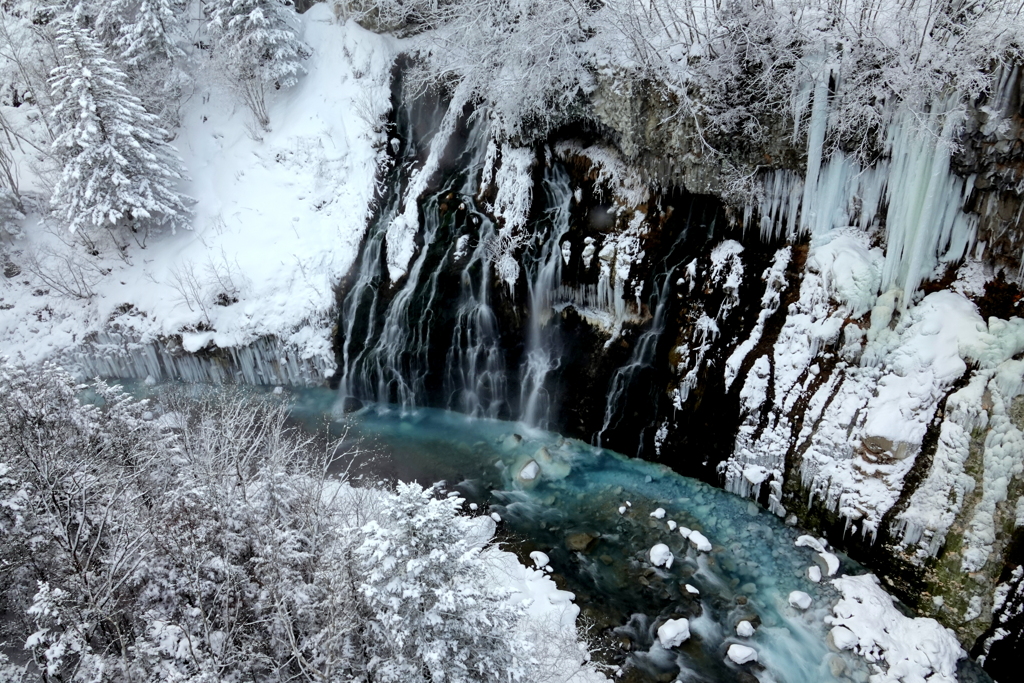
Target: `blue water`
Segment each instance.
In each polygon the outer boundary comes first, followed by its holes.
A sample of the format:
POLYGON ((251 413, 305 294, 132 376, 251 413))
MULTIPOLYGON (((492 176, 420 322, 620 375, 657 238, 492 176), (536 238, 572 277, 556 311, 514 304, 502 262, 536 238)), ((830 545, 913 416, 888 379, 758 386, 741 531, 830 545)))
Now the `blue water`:
MULTIPOLYGON (((495 511, 502 519, 500 531, 518 551, 542 550, 550 556, 557 582, 577 594, 577 602, 606 636, 631 650, 625 666, 639 670, 648 681, 678 672, 677 681, 738 681, 743 670, 761 682, 817 683, 867 680, 867 665, 859 658, 829 650, 823 618, 838 597, 826 578, 814 585, 806 576, 817 555, 793 544, 801 533, 753 503, 653 464, 512 422, 468 418, 460 414, 430 409, 403 411, 373 407, 343 415, 332 392, 314 389, 295 392, 294 416, 314 428, 328 415, 335 433, 347 430, 346 443, 361 449, 362 471, 379 478, 417 480, 426 485, 443 480, 450 490, 458 490, 485 515, 495 511), (656 641, 656 629, 665 618, 689 617, 694 636, 679 648, 667 652, 656 641), (725 650, 735 641, 758 649, 760 664, 738 667, 725 660, 725 650), (699 553, 676 531, 669 531, 667 520, 702 532, 715 545, 711 553, 699 553), (656 543, 668 544, 676 559, 670 569, 651 567, 647 552, 656 543), (788 594, 801 589, 815 599, 806 613, 788 606, 788 594), (568 549, 565 538, 582 533, 595 537, 584 553, 568 549), (760 623, 752 639, 735 637, 735 625, 741 618, 760 623), (540 465, 540 476, 525 482, 516 475, 533 459, 540 465), (649 516, 659 506, 667 512, 662 521, 649 516), (685 591, 686 582, 700 590, 699 597, 685 591), (625 515, 618 511, 630 501, 625 515)), ((861 573, 865 570, 841 555, 841 573, 861 573)))

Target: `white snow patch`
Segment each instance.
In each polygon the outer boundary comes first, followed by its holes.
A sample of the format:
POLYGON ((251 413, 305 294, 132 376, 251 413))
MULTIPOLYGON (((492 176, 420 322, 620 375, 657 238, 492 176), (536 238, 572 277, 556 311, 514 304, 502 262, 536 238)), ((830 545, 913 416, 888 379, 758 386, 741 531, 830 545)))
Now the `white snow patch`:
POLYGON ((550 559, 548 555, 540 551, 532 551, 529 556, 533 561, 536 568, 541 569, 549 565, 550 559))
POLYGON ((806 610, 812 605, 812 599, 810 595, 802 591, 792 591, 788 597, 788 603, 795 608, 802 610, 806 610))
POLYGON ((871 681, 879 683, 914 683, 925 680, 935 683, 956 683, 956 661, 966 656, 953 632, 930 618, 908 618, 894 607, 894 599, 881 588, 877 577, 869 574, 855 577, 845 576, 831 582, 844 596, 833 608, 834 616, 826 618, 826 622, 834 626, 831 633, 836 646, 854 651, 882 670, 871 681))
POLYGON ((691 531, 687 536, 689 541, 699 552, 711 552, 712 548, 712 545, 708 539, 699 531, 691 531))
POLYGON ((758 661, 758 655, 757 651, 750 647, 739 644, 731 644, 728 649, 727 654, 728 659, 735 663, 740 665, 758 661))

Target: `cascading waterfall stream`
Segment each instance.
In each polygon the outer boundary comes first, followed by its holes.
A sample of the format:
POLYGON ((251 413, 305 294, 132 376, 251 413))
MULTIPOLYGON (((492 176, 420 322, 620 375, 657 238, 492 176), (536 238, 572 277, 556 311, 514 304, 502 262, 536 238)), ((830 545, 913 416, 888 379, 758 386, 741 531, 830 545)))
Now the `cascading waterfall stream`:
MULTIPOLYGON (((496 317, 490 305, 492 278, 492 264, 488 247, 496 237, 495 225, 486 215, 473 213, 469 224, 479 226, 476 242, 467 257, 473 238, 469 233, 460 234, 450 255, 456 266, 461 259, 465 264, 459 273, 460 290, 453 331, 446 360, 445 390, 448 407, 475 416, 497 417, 507 402, 505 370, 496 317)), ((467 148, 473 153, 459 194, 467 197, 472 196, 477 186, 486 158, 489 128, 480 122, 472 128, 467 148)))
MULTIPOLYGON (((670 299, 675 266, 661 277, 661 285, 655 280, 654 293, 651 298, 650 307, 654 312, 652 324, 636 341, 630 360, 624 365, 617 368, 609 383, 603 423, 595 438, 595 444, 600 448, 604 433, 621 421, 623 405, 627 397, 627 392, 642 371, 653 367, 657 347, 665 327, 666 309, 670 299)), ((652 425, 648 425, 643 428, 639 441, 641 450, 643 447, 643 431, 652 425)))
MULTIPOLYGON (((444 391, 443 405, 472 415, 496 417, 506 403, 504 370, 495 317, 490 305, 491 269, 487 248, 495 233, 493 222, 475 209, 473 198, 486 154, 488 128, 482 116, 472 122, 455 166, 458 172, 448 178, 441 190, 422 202, 421 242, 410 268, 393 293, 388 289, 383 254, 388 224, 405 203, 397 187, 368 236, 356 268, 357 277, 342 303, 342 338, 339 389, 343 396, 367 401, 396 404, 407 410, 430 403, 429 396, 433 391, 444 391), (434 356, 442 338, 447 342, 443 372, 434 356), (456 294, 446 274, 456 270, 456 294), (452 333, 446 337, 449 319, 452 333)), ((413 153, 408 150, 404 166, 411 165, 413 153)))
POLYGON ((526 265, 529 306, 525 358, 521 369, 520 388, 521 422, 545 429, 550 421, 550 396, 545 386, 548 376, 558 365, 558 358, 552 355, 557 347, 557 326, 547 324, 552 318, 556 292, 561 288, 561 270, 563 259, 560 242, 569 228, 570 210, 573 194, 567 173, 561 167, 553 167, 545 173, 543 185, 548 207, 546 214, 547 232, 534 232, 534 245, 539 245, 540 253, 526 265))

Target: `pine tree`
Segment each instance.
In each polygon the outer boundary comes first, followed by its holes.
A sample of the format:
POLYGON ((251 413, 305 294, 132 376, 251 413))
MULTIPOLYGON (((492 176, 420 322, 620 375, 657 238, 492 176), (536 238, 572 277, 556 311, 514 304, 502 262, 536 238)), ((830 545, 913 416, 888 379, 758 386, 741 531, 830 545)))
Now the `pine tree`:
POLYGON ((72 233, 81 228, 126 226, 131 221, 133 231, 167 224, 173 229, 185 225, 189 215, 184 198, 173 185, 184 175, 181 163, 174 150, 166 141, 167 133, 157 126, 157 117, 147 112, 138 98, 129 91, 124 73, 104 53, 97 41, 70 16, 57 22, 56 41, 62 64, 52 72, 50 81, 55 107, 52 114, 56 135, 52 148, 63 169, 50 201, 72 233))
POLYGON ((425 490, 417 484, 399 484, 395 495, 381 501, 381 524, 372 522, 361 529, 366 538, 356 552, 362 582, 360 587, 368 619, 363 637, 372 679, 383 683, 424 683, 429 680, 450 683, 475 683, 479 681, 532 680, 525 675, 529 649, 517 627, 522 613, 507 602, 508 594, 489 577, 484 552, 470 541, 481 534, 472 519, 459 515, 460 498, 434 498, 432 490, 425 490))
POLYGON ((120 51, 120 56, 128 66, 136 67, 152 60, 172 62, 186 57, 182 46, 187 39, 184 22, 187 4, 184 0, 119 0, 111 6, 124 11, 114 44, 120 51))
POLYGON ((214 49, 237 82, 243 97, 264 129, 270 124, 265 102, 265 91, 268 86, 278 89, 293 85, 305 69, 300 62, 311 54, 309 49, 299 38, 296 31, 290 0, 211 0, 208 6, 209 29, 214 42, 214 49))

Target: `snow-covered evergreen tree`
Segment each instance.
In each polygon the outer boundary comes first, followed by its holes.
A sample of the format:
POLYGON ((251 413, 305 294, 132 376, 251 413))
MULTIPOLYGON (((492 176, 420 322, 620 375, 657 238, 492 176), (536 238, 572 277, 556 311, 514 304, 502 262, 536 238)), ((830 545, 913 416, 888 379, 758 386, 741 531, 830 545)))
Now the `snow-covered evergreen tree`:
POLYGON ((369 616, 364 640, 373 680, 385 683, 424 683, 431 680, 452 683, 517 680, 526 673, 526 645, 516 633, 521 613, 506 602, 507 596, 482 569, 481 549, 470 540, 481 535, 473 520, 459 515, 460 498, 436 498, 417 484, 399 484, 396 495, 383 501, 382 524, 372 522, 363 529, 366 539, 358 551, 363 579, 361 589, 369 616))
POLYGON ((293 85, 305 70, 301 62, 310 55, 309 49, 298 37, 290 0, 212 0, 207 6, 210 34, 213 39, 215 55, 236 81, 246 103, 252 110, 259 124, 265 128, 270 124, 266 109, 265 94, 268 87, 276 89, 293 85))
POLYGON ((124 65, 134 88, 148 111, 159 115, 162 125, 172 129, 181 123, 179 110, 182 96, 194 81, 195 69, 187 16, 194 6, 190 0, 115 0, 101 16, 110 17, 116 14, 116 30, 112 37, 111 48, 124 65))
POLYGON ((184 48, 188 40, 185 21, 188 4, 187 0, 116 0, 107 6, 107 15, 119 14, 118 36, 113 41, 121 59, 128 65, 135 67, 154 60, 173 61, 183 59, 186 55, 184 48))
POLYGON ((55 105, 52 115, 55 135, 52 150, 62 169, 51 199, 52 205, 71 231, 96 227, 130 227, 133 231, 167 224, 173 229, 185 225, 189 215, 184 198, 175 185, 184 172, 175 150, 166 142, 167 133, 157 125, 157 117, 146 111, 141 102, 129 89, 125 75, 105 54, 99 43, 71 15, 57 22, 56 40, 62 63, 51 74, 51 90, 55 105))

